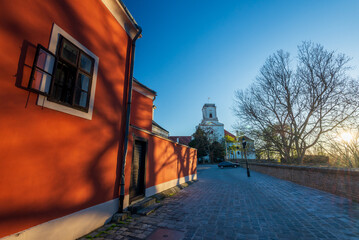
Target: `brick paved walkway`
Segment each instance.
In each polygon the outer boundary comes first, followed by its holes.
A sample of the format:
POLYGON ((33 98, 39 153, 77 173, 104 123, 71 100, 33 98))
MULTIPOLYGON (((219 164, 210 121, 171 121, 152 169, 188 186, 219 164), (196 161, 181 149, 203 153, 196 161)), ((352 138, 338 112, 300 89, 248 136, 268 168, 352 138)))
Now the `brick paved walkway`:
POLYGON ((163 206, 151 215, 143 217, 134 217, 123 224, 107 225, 91 234, 99 236, 93 239, 144 239, 148 237, 152 239, 169 239, 174 236, 185 239, 330 239, 359 239, 359 204, 331 194, 298 185, 255 172, 251 172, 251 178, 247 178, 245 169, 219 169, 215 166, 199 166, 198 174, 199 178, 198 182, 186 188, 174 196, 168 198, 163 201, 163 206), (179 232, 173 233, 165 230, 171 229, 179 232))

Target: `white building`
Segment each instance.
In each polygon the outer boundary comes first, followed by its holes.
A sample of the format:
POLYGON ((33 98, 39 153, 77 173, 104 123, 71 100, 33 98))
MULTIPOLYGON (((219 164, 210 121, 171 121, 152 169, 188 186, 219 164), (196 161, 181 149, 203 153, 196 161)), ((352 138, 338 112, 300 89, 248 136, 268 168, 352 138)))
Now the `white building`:
POLYGON ((217 117, 216 108, 215 104, 204 104, 202 111, 203 118, 201 122, 201 123, 197 126, 209 134, 212 141, 216 141, 220 142, 223 141, 224 137, 224 124, 219 122, 217 117))
MULTIPOLYGON (((218 119, 215 104, 210 104, 208 103, 203 105, 202 112, 203 118, 201 122, 197 127, 203 130, 210 135, 209 137, 212 141, 216 141, 220 143, 224 142, 226 150, 226 154, 225 158, 229 160, 242 159, 244 158, 242 145, 242 141, 243 137, 245 138, 247 142, 246 151, 248 159, 255 159, 254 140, 251 139, 245 136, 238 136, 238 131, 236 136, 224 129, 224 124, 219 122, 218 119), (225 136, 228 136, 234 140, 231 141, 225 141, 225 136)), ((205 156, 202 160, 209 162, 209 157, 205 156)))

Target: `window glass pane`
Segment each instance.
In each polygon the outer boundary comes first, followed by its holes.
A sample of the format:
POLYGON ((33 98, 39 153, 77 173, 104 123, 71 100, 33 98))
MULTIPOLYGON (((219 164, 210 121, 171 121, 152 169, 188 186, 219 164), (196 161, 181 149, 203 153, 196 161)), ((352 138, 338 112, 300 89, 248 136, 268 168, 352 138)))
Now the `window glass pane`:
POLYGON ((80 67, 85 71, 88 73, 91 73, 92 67, 92 63, 93 63, 91 59, 92 58, 90 58, 83 54, 81 54, 80 61, 80 67))
POLYGON ((37 67, 51 74, 52 74, 55 61, 55 57, 45 51, 41 49, 40 49, 38 57, 36 64, 37 67))
POLYGON ((33 80, 31 84, 31 88, 45 93, 47 94, 49 91, 51 83, 51 75, 45 73, 40 70, 36 69, 35 71, 33 80))
POLYGON ((58 101, 67 103, 72 104, 73 89, 74 81, 75 83, 76 72, 76 68, 70 66, 70 65, 59 62, 57 65, 57 68, 55 74, 54 86, 54 90, 52 92, 52 98, 58 100, 58 101))
POLYGON ((66 86, 69 88, 73 88, 75 83, 76 75, 76 71, 77 70, 69 68, 71 69, 67 69, 68 71, 66 73, 66 86))
POLYGON ((55 81, 57 84, 64 85, 65 79, 65 72, 63 70, 63 64, 60 64, 60 62, 57 66, 57 70, 55 72, 55 81))
POLYGON ((76 105, 81 106, 86 108, 87 106, 87 93, 82 91, 78 89, 76 90, 75 103, 76 105))
POLYGON ((58 85, 55 84, 53 88, 52 95, 53 93, 53 98, 59 100, 61 99, 62 89, 62 87, 58 85))
POLYGON ((76 75, 76 68, 72 67, 71 67, 68 65, 59 63, 57 66, 57 69, 55 73, 55 82, 58 84, 63 85, 69 87, 69 88, 73 86, 76 75))
POLYGON ((85 91, 88 91, 89 90, 89 86, 90 78, 87 76, 83 74, 79 73, 79 78, 77 84, 78 82, 78 88, 80 88, 85 91))
POLYGON ((88 108, 88 103, 90 94, 89 92, 91 88, 92 74, 94 67, 95 60, 82 51, 75 45, 64 38, 59 46, 58 56, 55 59, 54 64, 57 67, 54 71, 54 78, 51 93, 49 99, 67 106, 76 108, 80 107, 86 109, 88 108))
POLYGON ((65 41, 63 45, 62 53, 61 54, 62 57, 71 63, 73 63, 75 66, 77 63, 77 58, 79 53, 79 49, 70 44, 65 41))
POLYGON ((72 101, 73 97, 71 89, 67 89, 69 88, 65 89, 65 91, 63 91, 63 102, 65 102, 69 104, 72 104, 72 101))
POLYGON ((69 89, 60 85, 56 85, 56 83, 53 88, 52 95, 53 95, 52 98, 60 102, 67 103, 72 105, 72 99, 73 97, 71 89, 69 89))

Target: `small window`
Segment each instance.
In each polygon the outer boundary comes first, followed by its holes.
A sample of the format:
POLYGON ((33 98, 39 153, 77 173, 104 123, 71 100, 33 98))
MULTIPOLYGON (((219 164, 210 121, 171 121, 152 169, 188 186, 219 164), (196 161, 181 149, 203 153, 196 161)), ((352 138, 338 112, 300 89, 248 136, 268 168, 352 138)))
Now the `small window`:
POLYGON ((212 113, 211 114, 210 112, 209 117, 212 118, 212 113))
POLYGON ((57 55, 58 58, 50 94, 48 100, 87 112, 89 105, 89 101, 94 63, 94 59, 89 56, 62 36, 58 46, 57 55))
POLYGON ((54 23, 52 30, 48 49, 42 48, 38 52, 38 59, 46 59, 46 63, 41 65, 44 61, 37 60, 34 64, 34 76, 30 80, 32 88, 37 88, 39 95, 37 102, 40 106, 69 114, 86 119, 91 120, 94 110, 94 105, 99 62, 99 58, 92 52, 64 30, 54 23), (44 77, 36 77, 40 72, 44 77))

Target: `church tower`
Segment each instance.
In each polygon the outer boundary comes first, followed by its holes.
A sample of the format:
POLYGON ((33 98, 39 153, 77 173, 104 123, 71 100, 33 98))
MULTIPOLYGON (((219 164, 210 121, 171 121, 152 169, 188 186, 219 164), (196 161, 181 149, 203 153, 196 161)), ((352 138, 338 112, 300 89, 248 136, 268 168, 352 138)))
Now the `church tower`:
POLYGON ((224 124, 219 122, 218 119, 215 104, 211 104, 207 103, 209 104, 204 104, 202 111, 203 118, 201 122, 198 127, 210 133, 212 140, 220 142, 223 140, 224 136, 224 124))
POLYGON ((205 104, 202 109, 203 119, 202 121, 218 121, 216 110, 216 108, 215 104, 205 104))

